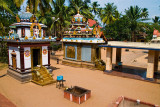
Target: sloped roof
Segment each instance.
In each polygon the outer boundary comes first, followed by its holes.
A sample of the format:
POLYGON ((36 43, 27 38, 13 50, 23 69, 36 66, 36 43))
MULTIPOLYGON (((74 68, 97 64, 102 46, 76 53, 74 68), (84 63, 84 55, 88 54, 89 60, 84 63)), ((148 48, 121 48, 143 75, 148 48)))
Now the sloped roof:
MULTIPOLYGON (((88 19, 89 25, 89 27, 91 27, 95 25, 96 23, 96 21, 91 19, 88 19)), ((98 25, 99 28, 103 28, 102 27, 98 25)))
POLYGON ((160 36, 160 32, 159 31, 155 29, 153 32, 153 36, 154 35, 160 36))

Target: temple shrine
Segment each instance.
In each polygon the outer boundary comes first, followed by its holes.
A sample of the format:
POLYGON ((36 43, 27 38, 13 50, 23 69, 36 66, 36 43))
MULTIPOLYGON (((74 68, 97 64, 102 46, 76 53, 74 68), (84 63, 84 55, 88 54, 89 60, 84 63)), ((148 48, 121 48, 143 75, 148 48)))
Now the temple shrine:
POLYGON ((22 12, 16 17, 17 21, 18 22, 11 25, 10 24, 11 31, 10 29, 10 34, 8 38, 6 36, 5 41, 7 41, 8 49, 8 63, 9 65, 8 74, 13 77, 23 82, 31 80, 38 83, 43 85, 47 83, 44 83, 46 78, 48 83, 51 82, 53 78, 51 76, 49 72, 50 71, 50 43, 51 41, 55 41, 55 39, 50 36, 51 37, 47 37, 45 31, 45 30, 47 27, 46 25, 39 23, 37 17, 33 14, 29 12, 29 7, 27 6, 26 12, 22 12), (44 77, 47 75, 48 75, 48 77, 44 77), (41 72, 42 70, 43 68, 43 72, 41 72))
POLYGON ((105 39, 102 37, 104 37, 98 24, 99 23, 94 24, 94 26, 92 27, 89 26, 89 23, 83 15, 79 14, 79 12, 78 10, 78 14, 74 15, 71 22, 70 28, 64 32, 62 42, 63 42, 64 52, 64 57, 62 63, 62 64, 74 66, 81 67, 94 68, 95 66, 95 60, 101 58, 101 52, 99 47, 97 46, 105 43, 105 39))
POLYGON ((156 29, 154 29, 153 33, 153 37, 151 41, 152 42, 160 42, 160 32, 156 29))

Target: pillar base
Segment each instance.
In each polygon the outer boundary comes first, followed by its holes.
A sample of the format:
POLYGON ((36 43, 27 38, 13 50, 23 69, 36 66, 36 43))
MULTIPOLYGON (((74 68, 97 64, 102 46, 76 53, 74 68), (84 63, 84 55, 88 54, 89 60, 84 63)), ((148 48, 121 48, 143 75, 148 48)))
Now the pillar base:
POLYGON ((103 72, 108 72, 109 73, 113 71, 114 70, 106 70, 103 72))
POLYGON ((8 69, 7 72, 8 75, 16 79, 21 82, 29 82, 32 78, 32 73, 31 72, 25 73, 20 73, 10 69, 8 69))
POLYGON ((151 81, 155 81, 155 79, 153 78, 145 78, 145 80, 151 81))

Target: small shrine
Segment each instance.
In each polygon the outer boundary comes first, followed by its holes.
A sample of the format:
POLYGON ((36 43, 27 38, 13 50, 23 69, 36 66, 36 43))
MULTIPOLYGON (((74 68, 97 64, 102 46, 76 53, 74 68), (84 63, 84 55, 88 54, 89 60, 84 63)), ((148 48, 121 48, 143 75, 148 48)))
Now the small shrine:
POLYGON ((50 43, 51 41, 55 41, 55 39, 50 36, 48 38, 46 35, 45 30, 47 27, 47 26, 41 23, 38 23, 38 21, 37 17, 33 14, 29 12, 29 7, 27 6, 26 12, 22 12, 16 17, 17 21, 18 22, 11 25, 10 26, 11 30, 10 30, 8 39, 6 36, 4 40, 7 41, 8 49, 8 61, 9 67, 8 74, 13 77, 23 82, 26 81, 32 80, 35 81, 45 82, 45 78, 48 78, 46 77, 44 78, 43 74, 48 74, 49 76, 50 66, 50 43), (41 71, 42 71, 43 68, 43 72, 38 72, 41 71), (48 72, 47 70, 48 68, 48 72))
POLYGON ((160 42, 160 32, 156 29, 154 29, 153 33, 153 37, 151 41, 152 42, 160 42))
POLYGON ((71 22, 70 28, 64 32, 62 42, 63 42, 64 52, 64 57, 62 63, 62 64, 74 66, 81 67, 94 68, 95 66, 95 60, 101 58, 101 52, 99 47, 97 46, 105 43, 105 39, 103 39, 104 37, 103 33, 102 33, 100 28, 97 22, 94 26, 94 27, 91 28, 89 25, 89 23, 83 15, 79 14, 79 12, 78 10, 78 14, 74 15, 71 22))

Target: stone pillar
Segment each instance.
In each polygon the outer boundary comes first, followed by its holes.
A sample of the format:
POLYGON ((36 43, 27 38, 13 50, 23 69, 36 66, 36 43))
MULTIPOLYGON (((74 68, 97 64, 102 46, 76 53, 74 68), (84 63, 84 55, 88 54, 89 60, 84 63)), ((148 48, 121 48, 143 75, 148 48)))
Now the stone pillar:
POLYGON ((108 72, 112 71, 112 48, 108 47, 107 46, 106 52, 107 50, 106 55, 106 71, 108 72))
POLYGON ((153 78, 154 76, 154 71, 157 71, 158 67, 158 54, 159 52, 158 51, 150 50, 149 49, 148 58, 148 62, 147 69, 147 73, 146 77, 149 78, 153 78))
POLYGON ((20 58, 21 68, 21 72, 24 72, 25 71, 24 66, 24 47, 20 47, 20 58))
POLYGON ((65 54, 67 54, 65 52, 66 48, 65 44, 66 46, 65 42, 64 45, 63 43, 64 47, 62 51, 63 51, 63 58, 65 58, 65 54))
POLYGON ((52 65, 50 63, 50 54, 51 48, 52 47, 48 46, 48 66, 52 65))
POLYGON ((77 44, 77 61, 81 61, 81 44, 77 44))
POLYGON ((91 45, 91 62, 95 62, 96 58, 96 52, 95 45, 91 45))
POLYGON ((155 55, 154 68, 154 72, 157 72, 158 71, 158 67, 159 55, 159 51, 155 51, 155 55))
POLYGON ((119 48, 116 48, 116 67, 118 64, 118 62, 121 62, 121 50, 123 49, 119 48))

